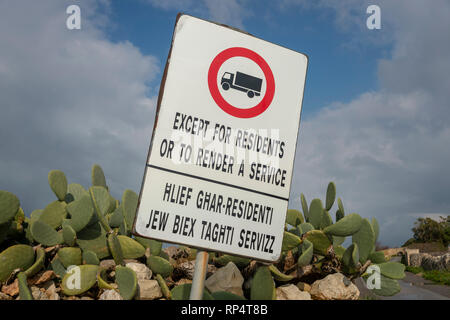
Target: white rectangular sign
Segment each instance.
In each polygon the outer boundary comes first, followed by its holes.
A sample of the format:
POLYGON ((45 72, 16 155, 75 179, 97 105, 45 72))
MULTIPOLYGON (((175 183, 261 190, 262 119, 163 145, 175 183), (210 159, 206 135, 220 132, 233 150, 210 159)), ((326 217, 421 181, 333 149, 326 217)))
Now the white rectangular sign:
POLYGON ((144 237, 273 262, 279 258, 282 242, 298 133, 308 59, 305 55, 265 41, 231 28, 181 14, 177 19, 172 45, 161 86, 155 125, 141 190, 134 229, 135 234, 144 237))

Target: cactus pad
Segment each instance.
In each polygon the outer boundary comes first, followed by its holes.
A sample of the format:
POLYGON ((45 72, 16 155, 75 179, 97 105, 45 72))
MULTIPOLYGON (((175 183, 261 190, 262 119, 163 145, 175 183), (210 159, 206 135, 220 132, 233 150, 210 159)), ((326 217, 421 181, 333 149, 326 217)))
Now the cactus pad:
POLYGON ((17 212, 20 206, 20 203, 17 197, 13 194, 7 191, 1 190, 0 191, 0 225, 4 223, 8 222, 13 219, 17 212))
POLYGON ((162 277, 165 278, 171 275, 172 271, 173 271, 173 267, 168 261, 161 257, 157 256, 149 256, 147 259, 147 266, 156 274, 161 274, 162 277))
POLYGON ((250 291, 250 296, 251 300, 273 300, 273 292, 275 288, 275 285, 269 269, 267 266, 260 266, 256 271, 253 278, 250 291))
POLYGON ((137 289, 137 278, 136 273, 131 269, 126 267, 120 266, 116 266, 116 281, 118 288, 120 294, 124 300, 131 300, 136 295, 137 289))
POLYGON ((121 247, 122 248, 123 256, 126 259, 136 259, 142 257, 145 253, 145 249, 140 243, 133 239, 129 237, 122 235, 117 236, 117 237, 121 247))
POLYGON ((52 246, 63 243, 63 238, 62 233, 58 233, 54 228, 40 220, 34 222, 31 226, 31 232, 32 236, 36 241, 45 246, 52 246))
POLYGON ((58 199, 58 200, 62 201, 64 200, 67 193, 68 183, 65 175, 62 171, 58 170, 53 170, 49 172, 48 176, 48 180, 50 187, 55 194, 58 199))
POLYGON ((356 213, 351 214, 346 216, 341 219, 335 223, 327 227, 323 231, 328 234, 335 236, 344 237, 350 236, 356 233, 361 227, 363 219, 356 213))
POLYGON ((70 296, 75 295, 79 295, 87 291, 95 285, 97 280, 97 274, 99 267, 95 265, 83 265, 77 266, 68 269, 66 274, 63 278, 61 284, 63 294, 70 296))
POLYGON ((8 278, 15 269, 26 270, 32 266, 35 260, 35 253, 32 247, 27 245, 20 244, 9 247, 0 253, 0 283, 8 279, 8 278))

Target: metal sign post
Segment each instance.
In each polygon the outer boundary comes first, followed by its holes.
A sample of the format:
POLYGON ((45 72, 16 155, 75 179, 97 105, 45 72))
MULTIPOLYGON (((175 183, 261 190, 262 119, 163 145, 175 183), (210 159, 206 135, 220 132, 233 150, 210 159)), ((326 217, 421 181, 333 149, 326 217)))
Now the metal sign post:
POLYGON ((204 251, 198 251, 196 257, 193 279, 190 295, 190 300, 202 300, 205 280, 206 276, 208 261, 209 256, 208 252, 204 251))

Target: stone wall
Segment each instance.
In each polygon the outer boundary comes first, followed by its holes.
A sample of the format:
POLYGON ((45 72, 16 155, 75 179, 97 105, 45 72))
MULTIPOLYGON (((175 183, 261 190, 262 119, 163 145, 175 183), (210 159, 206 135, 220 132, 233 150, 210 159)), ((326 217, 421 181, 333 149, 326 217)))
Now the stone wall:
POLYGON ((421 267, 425 270, 437 270, 450 271, 450 252, 443 255, 437 256, 433 256, 427 253, 413 253, 409 255, 408 266, 421 267))

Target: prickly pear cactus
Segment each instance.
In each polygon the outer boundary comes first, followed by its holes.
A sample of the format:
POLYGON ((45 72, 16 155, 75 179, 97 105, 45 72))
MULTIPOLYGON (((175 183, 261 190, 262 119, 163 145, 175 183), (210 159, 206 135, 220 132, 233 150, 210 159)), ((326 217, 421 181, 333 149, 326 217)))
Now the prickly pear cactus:
MULTIPOLYGON (((18 198, 9 192, 0 190, 0 286, 17 281, 20 290, 12 297, 30 301, 33 297, 27 283, 45 276, 52 276, 61 299, 77 299, 83 297, 101 300, 106 290, 112 290, 124 300, 145 298, 138 294, 140 281, 155 280, 160 289, 155 297, 175 300, 188 299, 191 288, 189 271, 197 253, 196 248, 181 247, 175 248, 176 253, 165 248, 161 242, 134 236, 132 230, 139 196, 131 190, 125 190, 118 201, 110 194, 102 167, 94 165, 91 172, 92 185, 87 189, 76 183, 69 183, 61 170, 52 170, 48 176, 48 183, 57 199, 41 209, 37 209, 27 215, 22 209, 18 198)), ((213 270, 234 265, 244 278, 242 289, 235 292, 204 290, 203 299, 234 300, 252 299, 269 300, 277 298, 277 288, 283 285, 310 283, 316 279, 321 279, 332 273, 340 272, 351 280, 361 277, 369 282, 373 270, 379 270, 381 286, 372 291, 378 295, 394 295, 401 289, 397 281, 405 276, 403 265, 386 259, 383 252, 375 250, 375 245, 380 233, 380 227, 376 219, 364 219, 356 213, 345 214, 342 198, 336 198, 336 185, 331 182, 327 187, 324 199, 314 198, 309 205, 304 194, 300 195, 301 209, 288 209, 280 259, 274 264, 263 263, 247 258, 213 252, 209 252, 209 263, 214 266, 213 270)))

